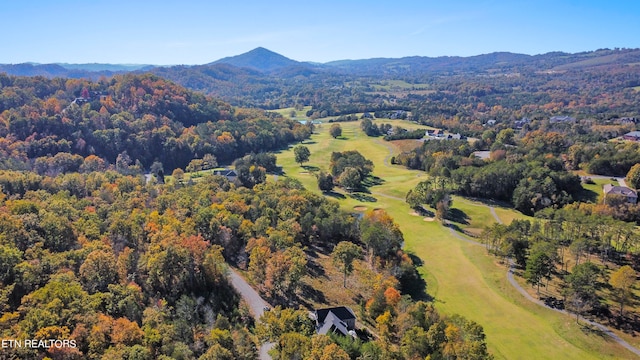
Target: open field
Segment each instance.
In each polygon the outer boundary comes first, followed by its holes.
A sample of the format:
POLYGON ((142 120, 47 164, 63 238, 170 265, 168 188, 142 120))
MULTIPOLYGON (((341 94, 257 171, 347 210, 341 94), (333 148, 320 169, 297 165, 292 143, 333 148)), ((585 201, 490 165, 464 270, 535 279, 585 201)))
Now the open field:
POLYGON ((278 113, 285 117, 290 117, 291 113, 291 111, 295 111, 296 115, 295 114, 295 119, 300 120, 308 120, 308 118, 306 115, 307 111, 311 110, 312 106, 306 106, 301 110, 297 110, 293 107, 289 108, 285 108, 276 110, 272 110, 270 111, 278 113))
POLYGON ((426 90, 431 88, 431 84, 412 84, 407 82, 403 80, 388 80, 378 83, 380 84, 373 84, 370 86, 377 90, 393 91, 394 90, 426 90))
MULTIPOLYGON (((426 281, 428 294, 433 297, 436 307, 446 314, 458 313, 481 324, 485 330, 490 351, 499 359, 606 359, 633 358, 633 355, 610 340, 602 338, 594 332, 583 331, 576 323, 573 317, 565 316, 531 303, 516 291, 507 281, 505 267, 498 264, 494 258, 487 255, 483 247, 469 241, 462 241, 439 223, 423 221, 423 217, 415 216, 404 201, 406 192, 428 176, 424 173, 390 165, 389 160, 394 150, 394 146, 377 138, 369 138, 360 131, 358 122, 342 123, 343 138, 333 139, 328 135, 328 125, 317 127, 316 133, 305 144, 311 151, 311 159, 303 168, 294 162, 293 152, 289 150, 278 153, 278 162, 283 168, 285 175, 299 179, 309 190, 318 192, 315 177, 309 172, 318 169, 328 169, 331 152, 355 149, 374 162, 375 168, 373 174, 379 178, 379 185, 371 186, 369 194, 347 194, 338 189, 334 195, 344 210, 351 211, 356 207, 385 209, 392 215, 404 233, 406 250, 420 258, 423 264, 418 269, 426 281)), ((466 224, 458 224, 464 228, 479 228, 495 221, 488 207, 479 202, 456 197, 452 207, 466 215, 466 224)), ((495 205, 495 213, 505 223, 524 216, 508 208, 495 205)))

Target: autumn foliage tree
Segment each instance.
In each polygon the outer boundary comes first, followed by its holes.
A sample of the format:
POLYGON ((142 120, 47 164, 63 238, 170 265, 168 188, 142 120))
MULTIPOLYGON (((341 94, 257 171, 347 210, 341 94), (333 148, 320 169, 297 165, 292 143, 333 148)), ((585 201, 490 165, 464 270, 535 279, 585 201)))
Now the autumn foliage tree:
POLYGON ((331 255, 333 260, 334 265, 340 266, 344 275, 343 283, 343 287, 346 287, 346 283, 347 275, 351 274, 353 270, 353 262, 361 256, 361 251, 359 247, 351 242, 342 241, 335 247, 331 255))
POLYGON ((628 265, 624 265, 612 274, 609 280, 609 284, 613 287, 617 298, 620 305, 620 316, 623 316, 623 310, 624 306, 628 301, 630 297, 633 287, 637 280, 636 271, 628 265))

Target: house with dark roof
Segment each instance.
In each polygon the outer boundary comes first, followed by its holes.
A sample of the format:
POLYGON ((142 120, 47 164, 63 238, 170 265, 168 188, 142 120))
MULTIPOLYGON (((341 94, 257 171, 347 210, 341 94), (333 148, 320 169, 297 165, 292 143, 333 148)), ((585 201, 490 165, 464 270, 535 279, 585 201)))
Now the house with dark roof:
POLYGON ((355 325, 356 317, 353 311, 348 307, 339 307, 320 309, 315 310, 312 314, 315 319, 316 325, 316 333, 324 335, 335 333, 341 334, 344 336, 355 336, 355 325))
POLYGON ((213 171, 213 175, 217 175, 226 177, 230 182, 236 181, 234 180, 237 179, 237 172, 236 174, 235 170, 229 169, 223 169, 221 170, 215 170, 213 171))
POLYGON ((611 184, 606 184, 603 188, 604 195, 605 201, 608 196, 612 195, 621 196, 626 198, 628 203, 636 204, 638 200, 638 196, 635 190, 627 187, 621 186, 615 186, 611 184))
POLYGON ((531 121, 529 118, 525 117, 524 117, 520 120, 518 120, 514 122, 514 128, 517 129, 521 129, 526 125, 531 123, 531 121))

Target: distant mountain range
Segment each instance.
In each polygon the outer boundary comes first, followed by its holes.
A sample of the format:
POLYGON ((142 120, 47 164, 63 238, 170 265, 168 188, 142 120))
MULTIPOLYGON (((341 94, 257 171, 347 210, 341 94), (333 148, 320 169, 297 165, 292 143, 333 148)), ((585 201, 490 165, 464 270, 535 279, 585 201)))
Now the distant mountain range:
POLYGON ((48 64, 27 63, 15 64, 0 64, 0 71, 12 75, 26 76, 69 77, 93 77, 133 71, 149 71, 153 72, 157 69, 175 69, 179 70, 190 69, 214 68, 224 64, 249 71, 256 71, 267 74, 289 74, 289 76, 306 75, 324 71, 338 71, 363 75, 367 74, 412 73, 418 72, 427 73, 448 73, 505 70, 511 69, 516 70, 560 71, 616 65, 631 65, 640 63, 640 49, 603 49, 575 54, 556 52, 538 55, 528 55, 505 52, 500 52, 467 57, 429 57, 417 56, 398 58, 378 58, 355 60, 339 60, 322 64, 296 61, 262 47, 257 48, 236 56, 226 57, 204 65, 188 66, 181 65, 173 66, 159 66, 147 64, 107 64, 103 63, 73 64, 62 63, 48 64))
POLYGON ((427 57, 417 56, 398 58, 381 58, 334 61, 322 64, 296 61, 264 48, 260 47, 243 54, 223 58, 204 65, 186 66, 123 65, 119 64, 38 64, 31 63, 0 65, 0 71, 11 75, 80 78, 96 78, 127 72, 150 72, 166 78, 189 88, 218 96, 236 104, 247 92, 247 88, 266 92, 284 81, 290 84, 306 79, 321 80, 330 83, 339 77, 373 77, 377 79, 412 78, 445 75, 482 75, 491 76, 499 74, 522 73, 563 73, 569 71, 606 70, 640 65, 640 49, 602 49, 574 54, 559 52, 536 55, 528 55, 502 52, 466 57, 427 57))

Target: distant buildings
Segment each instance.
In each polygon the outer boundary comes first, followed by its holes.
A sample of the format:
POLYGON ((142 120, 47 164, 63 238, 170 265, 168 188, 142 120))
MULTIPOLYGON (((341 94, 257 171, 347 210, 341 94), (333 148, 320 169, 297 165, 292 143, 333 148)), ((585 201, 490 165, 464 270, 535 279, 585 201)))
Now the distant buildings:
POLYGON ((514 128, 517 129, 521 129, 526 125, 531 123, 531 121, 529 118, 525 117, 524 117, 520 120, 518 120, 514 122, 514 128))
POLYGON ((466 137, 458 133, 454 134, 448 134, 443 131, 445 130, 435 129, 433 130, 427 130, 425 133, 425 137, 428 139, 437 139, 444 140, 455 139, 457 140, 466 139, 466 137))

